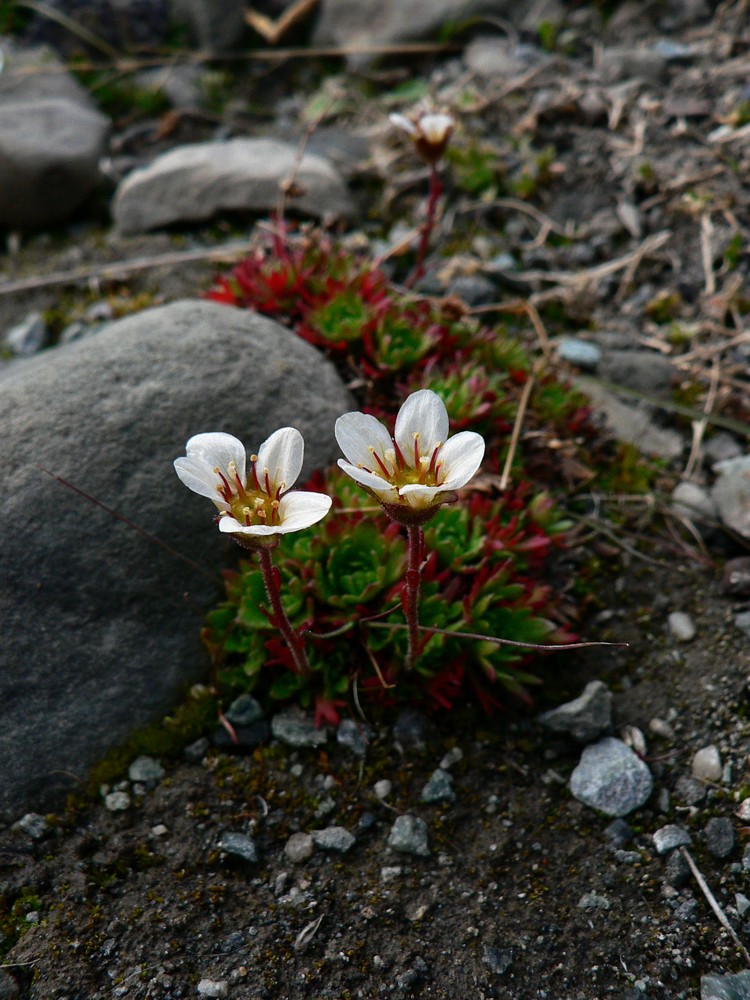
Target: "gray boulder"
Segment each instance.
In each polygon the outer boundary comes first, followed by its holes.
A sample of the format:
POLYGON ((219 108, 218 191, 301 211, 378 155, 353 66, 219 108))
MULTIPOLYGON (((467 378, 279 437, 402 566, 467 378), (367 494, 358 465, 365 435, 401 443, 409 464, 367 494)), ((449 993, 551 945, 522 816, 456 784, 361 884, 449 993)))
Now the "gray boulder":
POLYGON ((333 367, 312 348, 282 327, 251 312, 204 301, 181 301, 114 322, 93 337, 10 364, 0 375, 0 474, 4 487, 0 500, 0 518, 5 528, 0 537, 0 618, 3 628, 0 686, 0 819, 12 819, 31 808, 47 807, 109 749, 174 706, 186 684, 205 677, 208 664, 197 635, 204 615, 221 594, 220 571, 239 551, 213 527, 211 502, 186 490, 171 467, 192 434, 215 429, 234 433, 254 449, 277 427, 294 424, 307 440, 303 477, 331 462, 338 453, 333 436, 334 419, 353 405, 333 367), (141 526, 176 551, 172 553, 45 475, 43 466, 141 526))
POLYGON ((744 538, 750 539, 750 454, 717 463, 713 468, 719 475, 713 486, 711 496, 719 512, 720 518, 724 525, 744 538))
POLYGON ((157 157, 149 166, 132 171, 120 184, 114 200, 113 213, 117 228, 124 234, 134 234, 181 222, 205 220, 222 211, 260 212, 274 209, 279 201, 279 184, 294 171, 296 183, 303 193, 298 197, 288 199, 288 207, 315 217, 349 215, 352 210, 351 200, 341 177, 330 163, 322 157, 305 154, 297 165, 298 152, 295 146, 270 139, 234 139, 229 141, 188 144, 157 157))
POLYGON ((99 179, 98 162, 103 153, 110 122, 97 109, 84 90, 45 47, 28 50, 3 49, 5 63, 0 79, 0 225, 15 228, 35 228, 59 222, 69 217, 91 193, 99 179))
MULTIPOLYGON (((481 14, 509 17, 518 6, 507 0, 321 0, 319 20, 313 38, 314 45, 337 45, 350 48, 361 46, 380 46, 436 37, 443 28, 451 24, 459 25, 466 20, 481 14)), ((353 53, 349 58, 350 63, 368 62, 372 55, 353 53)))

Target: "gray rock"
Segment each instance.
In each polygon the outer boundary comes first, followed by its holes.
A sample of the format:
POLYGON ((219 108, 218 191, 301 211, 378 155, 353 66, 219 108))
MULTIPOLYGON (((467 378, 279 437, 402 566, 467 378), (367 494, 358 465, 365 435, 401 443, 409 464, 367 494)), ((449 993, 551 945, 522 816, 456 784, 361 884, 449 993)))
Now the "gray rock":
POLYGON ((42 839, 51 831, 44 816, 36 813, 26 813, 15 825, 33 839, 38 840, 42 839))
POLYGON ((426 825, 422 819, 407 814, 398 817, 391 828, 387 843, 392 850, 403 853, 426 857, 430 854, 426 825))
POLYGON ((680 432, 656 426, 653 419, 653 408, 644 403, 630 405, 621 401, 611 392, 582 376, 573 380, 579 389, 589 396, 595 407, 601 411, 611 431, 620 441, 636 445, 642 452, 672 460, 681 456, 684 449, 684 441, 680 432))
POLYGON ((331 826, 323 829, 311 831, 311 836, 315 846, 323 850, 343 854, 350 850, 356 841, 356 839, 349 831, 342 827, 338 826, 331 826))
POLYGON ((253 696, 248 693, 243 693, 236 698, 231 704, 225 713, 228 720, 233 726, 249 726, 263 719, 264 713, 260 704, 253 696))
POLYGON ((744 971, 739 973, 720 976, 716 975, 701 976, 701 989, 700 1000, 750 1000, 750 971, 744 971))
POLYGON ((727 817, 711 817, 705 827, 706 846, 710 854, 716 858, 723 859, 730 858, 736 847, 736 835, 732 820, 727 817))
POLYGON ((290 836, 284 848, 284 852, 289 861, 295 864, 301 863, 309 859, 312 855, 314 851, 314 845, 313 838, 310 834, 302 832, 298 832, 290 836))
POLYGON ((639 78, 651 84, 659 84, 664 77, 667 67, 667 60, 664 54, 656 50, 643 47, 612 47, 601 50, 599 68, 603 81, 609 84, 639 78))
POLYGON ((580 697, 539 715, 539 722, 551 731, 567 733, 580 743, 589 743, 606 733, 611 727, 611 716, 612 694, 603 682, 596 680, 588 683, 580 697))
POLYGON ((153 788, 159 783, 166 773, 164 767, 156 760, 147 756, 140 756, 133 761, 129 768, 128 776, 131 781, 141 783, 149 787, 153 788))
POLYGON ((696 632, 696 627, 694 622, 690 615, 684 612, 676 611, 669 614, 667 621, 669 629, 673 637, 681 642, 690 642, 695 638, 696 632))
POLYGON ((718 518, 718 510, 710 494, 695 484, 688 482, 681 482, 674 489, 671 496, 672 506, 676 513, 680 514, 692 521, 705 522, 716 522, 718 518))
POLYGON ((246 5, 244 0, 169 0, 172 21, 187 27, 194 41, 203 49, 212 53, 221 52, 234 47, 241 41, 245 27, 244 14, 246 5))
POLYGON ((554 342, 560 357, 565 361, 580 368, 585 371, 595 372, 601 360, 602 353, 601 349, 597 344, 574 337, 561 337, 554 342))
POLYGON ((187 746, 184 751, 184 755, 187 760, 192 763, 201 763, 211 745, 208 737, 202 737, 187 746))
POLYGON ((222 593, 219 570, 236 548, 213 527, 211 502, 188 491, 177 479, 171 465, 193 433, 220 429, 235 433, 255 448, 280 425, 295 425, 307 441, 304 477, 339 454, 332 434, 335 417, 353 406, 335 371, 317 352, 284 328, 251 312, 204 301, 185 301, 141 313, 115 323, 95 337, 16 362, 0 373, 0 469, 5 489, 0 496, 0 521, 15 528, 0 533, 0 618, 3 622, 3 669, 0 673, 0 754, 4 775, 0 790, 0 815, 16 816, 70 787, 62 772, 80 775, 108 750, 124 741, 134 729, 158 718, 174 707, 186 683, 207 675, 209 667, 198 637, 203 617, 222 593), (143 526, 178 553, 171 554, 44 474, 41 465, 143 526))
POLYGON ((722 575, 722 589, 726 594, 743 597, 750 597, 750 557, 741 556, 726 561, 722 575))
POLYGON ((244 834, 232 832, 225 832, 221 837, 217 846, 226 853, 239 858, 244 861, 254 863, 258 861, 257 849, 254 840, 249 836, 244 834))
POLYGON ((658 830, 653 835, 654 847, 659 855, 667 854, 681 846, 688 846, 691 842, 691 838, 689 832, 682 827, 676 824, 668 824, 658 830))
POLYGON ((411 750, 421 750, 425 748, 428 731, 428 723, 426 717, 416 709, 406 709, 398 717, 393 727, 393 737, 395 745, 400 752, 411 750))
POLYGON ((678 800, 681 804, 690 806, 694 805, 698 805, 704 801, 706 797, 706 789, 703 783, 692 777, 685 775, 681 775, 678 779, 675 786, 675 794, 678 800))
MULTIPOLYGON (((376 47, 390 44, 435 37, 447 23, 458 23, 481 14, 490 14, 507 17, 514 8, 510 0, 391 0, 385 3, 381 0, 321 0, 320 16, 313 37, 313 45, 336 45, 352 49, 363 46, 376 47)), ((372 56, 353 52, 348 61, 352 65, 362 65, 372 60, 372 56)))
POLYGON ((271 730, 272 736, 287 745, 294 747, 316 747, 325 744, 328 738, 328 734, 325 727, 318 728, 315 724, 314 719, 295 707, 273 717, 271 721, 271 730))
POLYGON ((742 448, 736 437, 723 430, 707 438, 703 445, 703 451, 706 463, 713 469, 718 463, 742 456, 742 448))
POLYGON ((86 92, 66 71, 62 63, 46 48, 27 49, 8 48, 0 84, 0 226, 22 229, 46 226, 66 219, 83 203, 99 181, 98 161, 103 154, 110 123, 96 108, 86 92))
POLYGON ((720 754, 718 748, 714 745, 709 745, 698 750, 694 755, 692 763, 692 774, 695 779, 704 782, 715 783, 720 781, 722 776, 722 764, 720 754))
POLYGON ((594 892, 583 894, 578 903, 578 908, 589 911, 598 910, 608 911, 611 907, 611 903, 608 898, 594 892))
POLYGON ((738 458, 716 464, 715 471, 721 472, 712 488, 711 496, 716 505, 723 524, 746 539, 750 539, 750 454, 738 458))
POLYGON ((666 862, 665 873, 665 877, 668 884, 678 890, 688 885, 692 877, 692 873, 688 864, 681 852, 674 850, 669 855, 666 862))
POLYGON ((578 765, 571 774, 570 789, 575 798, 609 816, 624 816, 645 804, 651 793, 653 784, 649 768, 635 753, 620 740, 610 737, 605 738, 585 748, 578 765))
POLYGON ((340 722, 336 732, 336 738, 338 743, 347 748, 357 757, 364 757, 366 753, 372 734, 366 726, 351 719, 345 719, 340 722))
POLYGON ((106 794, 104 798, 104 803, 107 810, 111 812, 118 812, 125 811, 130 807, 131 803, 130 795, 124 791, 114 791, 106 794))
POLYGON ((734 620, 735 624, 738 629, 743 632, 750 638, 750 610, 736 614, 734 620))
POLYGON ((306 153, 296 166, 298 152, 295 146, 270 139, 255 138, 190 144, 179 147, 157 157, 150 165, 133 171, 119 185, 113 204, 113 214, 117 228, 124 234, 134 234, 181 222, 207 220, 219 213, 229 211, 258 212, 271 210, 278 204, 280 185, 295 169, 295 181, 304 192, 298 197, 288 199, 288 208, 319 218, 326 216, 348 216, 353 209, 349 194, 339 174, 327 160, 306 153))
POLYGON ((34 311, 23 320, 8 331, 4 338, 5 344, 15 356, 30 356, 37 352, 45 343, 47 336, 47 326, 41 314, 34 311))
POLYGON ((507 79, 522 75, 546 62, 552 63, 550 56, 535 46, 519 43, 495 36, 478 36, 465 48, 464 57, 469 70, 481 77, 507 79))
POLYGON ((447 296, 456 296, 470 307, 474 307, 491 304, 497 301, 498 295, 497 287, 492 281, 480 274, 474 275, 460 275, 453 280, 446 291, 447 296))
POLYGON ((512 965, 514 957, 514 950, 511 948, 504 948, 484 947, 484 961, 495 975, 504 975, 512 965))
POLYGON ((602 378, 617 385, 621 385, 639 392, 658 394, 668 390, 674 378, 674 369, 671 361, 655 351, 643 350, 609 350, 602 353, 600 368, 602 378))
POLYGON ((421 795, 421 802, 432 804, 443 802, 451 802, 455 801, 456 797, 452 784, 452 777, 450 773, 438 767, 433 773, 423 788, 421 795))

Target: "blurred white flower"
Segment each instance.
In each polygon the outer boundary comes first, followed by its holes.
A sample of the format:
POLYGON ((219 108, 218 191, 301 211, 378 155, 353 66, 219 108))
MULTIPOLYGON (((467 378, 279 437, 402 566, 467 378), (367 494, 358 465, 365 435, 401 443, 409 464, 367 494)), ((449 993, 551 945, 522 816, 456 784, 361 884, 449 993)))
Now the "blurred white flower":
POLYGON ((270 544, 275 536, 304 529, 322 519, 328 512, 332 503, 331 498, 319 493, 303 491, 288 491, 300 474, 304 453, 304 441, 299 431, 290 426, 275 431, 249 459, 249 470, 245 447, 235 436, 220 432, 197 434, 186 443, 186 456, 174 461, 175 470, 181 481, 193 491, 212 500, 219 512, 219 530, 249 543, 270 544))
POLYGON ((455 500, 455 491, 466 485, 478 470, 484 455, 485 441, 477 432, 463 431, 448 440, 449 422, 446 406, 432 390, 419 390, 408 397, 398 413, 393 438, 375 417, 358 412, 350 412, 338 418, 335 429, 336 438, 346 458, 338 461, 339 466, 382 504, 393 518, 404 523, 418 523, 428 519, 440 504, 455 500))
POLYGON ((389 117, 392 124, 410 135, 420 155, 429 163, 435 165, 442 157, 449 140, 455 128, 455 120, 451 115, 444 113, 433 113, 421 112, 410 117, 397 113, 392 113, 389 117))

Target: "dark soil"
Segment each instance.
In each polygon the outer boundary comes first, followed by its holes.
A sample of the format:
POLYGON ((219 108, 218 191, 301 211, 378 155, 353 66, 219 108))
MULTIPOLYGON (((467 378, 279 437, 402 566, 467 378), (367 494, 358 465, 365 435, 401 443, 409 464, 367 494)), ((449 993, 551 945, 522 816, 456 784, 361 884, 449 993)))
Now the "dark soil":
MULTIPOLYGON (((271 742, 246 757, 208 750, 199 762, 165 762, 167 775, 153 790, 134 789, 131 808, 113 814, 100 801, 83 803, 54 818, 39 841, 18 829, 0 830, 1 934, 15 940, 0 971, 0 997, 57 1000, 194 997, 202 979, 204 995, 283 1000, 380 996, 573 1000, 698 1000, 702 974, 739 972, 750 964, 720 923, 693 876, 656 854, 651 835, 668 822, 690 829, 695 862, 743 943, 750 943, 750 917, 734 894, 750 894, 738 805, 750 794, 748 699, 750 644, 733 619, 742 602, 725 594, 717 577, 724 557, 741 552, 736 540, 716 541, 707 558, 662 546, 655 538, 644 546, 650 562, 614 548, 581 631, 589 638, 630 642, 629 649, 557 654, 543 664, 549 681, 533 711, 516 706, 491 721, 468 709, 425 721, 421 743, 394 740, 391 718, 374 719, 374 736, 363 761, 331 739, 324 748, 295 750, 271 742), (656 788, 647 806, 628 818, 625 832, 572 798, 566 784, 581 748, 539 727, 534 713, 577 694, 591 678, 603 679, 614 692, 614 729, 632 739, 641 732, 656 788), (697 806, 684 802, 676 788, 696 750, 713 743, 719 748, 725 775, 697 806), (356 844, 344 855, 317 850, 309 860, 293 865, 283 851, 290 834, 334 825, 356 833, 356 844), (393 820, 405 812, 425 819, 431 848, 428 858, 396 853, 386 843, 393 820), (421 804, 421 789, 447 751, 457 746, 464 755, 453 767, 455 803, 421 804), (706 847, 704 829, 710 817, 729 817, 738 841, 731 855, 718 860, 706 847), (242 862, 217 846, 226 831, 253 834, 259 861, 242 862), (676 643, 665 622, 674 609, 691 613, 698 630, 692 643, 676 643), (385 802, 375 795, 374 784, 387 778, 393 787, 385 802)), ((502 230, 520 265, 508 295, 523 291, 544 313, 553 333, 572 329, 624 335, 673 359, 676 375, 703 405, 713 357, 722 361, 718 398, 737 419, 747 412, 746 358, 720 346, 742 334, 748 266, 747 143, 707 139, 744 101, 750 46, 743 4, 724 4, 709 18, 674 28, 668 40, 696 47, 696 56, 669 64, 659 85, 624 78, 605 90, 590 81, 593 43, 651 45, 666 35, 654 19, 633 15, 591 37, 581 27, 573 56, 561 55, 554 69, 497 98, 488 83, 481 106, 464 124, 507 153, 498 136, 528 135, 537 150, 554 144, 556 168, 530 201, 558 228, 573 222, 572 237, 537 240, 541 223, 507 204, 491 209, 455 191, 458 206, 476 220, 465 240, 502 230), (653 301, 676 295, 667 311, 696 337, 697 355, 670 337, 653 301), (595 267, 630 255, 630 263, 603 275, 595 267), (665 241, 639 255, 647 239, 665 231, 665 241)), ((80 285, 64 283, 0 296, 0 325, 5 328, 34 308, 48 311, 60 328, 103 294, 124 310, 202 291, 217 265, 205 263, 154 268, 80 285)), ((87 229, 35 237, 0 262, 5 280, 185 248, 185 233, 111 241, 99 225, 87 229)), ((416 208, 410 185, 394 179, 386 201, 395 214, 416 208)), ((235 222, 187 238, 203 246, 238 237, 235 222)), ((359 125, 371 124, 384 110, 374 102, 359 111, 359 125)), ((393 170, 364 171, 363 193, 393 170)), ((453 70, 436 67, 437 82, 453 70)))

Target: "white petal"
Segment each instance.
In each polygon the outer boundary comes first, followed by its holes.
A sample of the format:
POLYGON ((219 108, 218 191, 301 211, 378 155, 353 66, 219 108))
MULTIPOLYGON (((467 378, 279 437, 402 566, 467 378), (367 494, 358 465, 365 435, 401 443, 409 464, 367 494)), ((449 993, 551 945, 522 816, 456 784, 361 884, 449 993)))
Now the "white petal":
POLYGON ((411 135, 415 135, 417 131, 415 124, 410 119, 403 115, 398 113, 390 113, 389 118, 390 122, 396 127, 406 132, 411 135))
POLYGON ((372 448, 382 457, 393 448, 393 442, 387 430, 374 416, 355 411, 341 415, 337 420, 335 426, 336 439, 347 460, 355 466, 361 464, 371 469, 373 465, 372 448))
POLYGON ((398 491, 400 495, 413 509, 423 509, 435 505, 439 500, 439 496, 446 491, 443 486, 437 487, 433 487, 417 484, 411 484, 403 487, 398 491))
POLYGON ((294 427, 285 427, 274 432, 260 447, 258 453, 257 471, 261 484, 264 485, 264 475, 267 468, 271 485, 271 493, 274 494, 278 488, 289 489, 297 479, 302 467, 304 456, 304 441, 300 432, 294 427))
POLYGON ((414 435, 419 433, 419 451, 422 456, 430 456, 436 447, 446 441, 449 433, 449 422, 446 408, 440 397, 430 390, 418 390, 409 396, 402 406, 396 420, 394 437, 408 465, 414 469, 414 435))
POLYGON ((475 432, 465 431, 454 436, 441 448, 438 458, 443 464, 442 473, 444 477, 442 488, 446 490, 452 490, 459 489, 470 481, 477 471, 483 459, 485 450, 485 442, 481 435, 475 432))
POLYGON ((425 138, 429 142, 437 145, 445 141, 454 128, 455 122, 451 116, 444 114, 428 114, 420 117, 418 124, 418 130, 425 138))
POLYGON ((307 491, 293 491, 284 495, 280 502, 279 510, 280 524, 277 528, 280 534, 304 529, 320 521, 330 510, 332 503, 332 499, 324 494, 307 491))
POLYGON ((247 526, 242 524, 229 515, 221 518, 219 525, 219 531, 234 535, 267 536, 279 533, 279 527, 260 524, 247 526))
POLYGON ((372 491, 381 499, 386 502, 398 502, 398 490, 381 477, 339 459, 338 464, 340 468, 358 483, 372 491))
POLYGON ((227 468, 232 461, 235 465, 239 476, 244 481, 246 466, 246 449, 240 440, 232 435, 221 432, 214 432, 195 435, 188 440, 186 447, 186 452, 188 459, 204 462, 212 468, 218 467, 226 474, 227 468))
POLYGON ((182 482, 192 490, 200 495, 208 497, 218 504, 222 503, 219 491, 221 480, 214 470, 218 468, 230 483, 234 478, 229 469, 230 463, 234 463, 238 476, 244 480, 246 455, 244 447, 240 441, 231 435, 218 432, 195 435, 189 440, 186 447, 187 456, 178 458, 174 463, 175 471, 182 482))

